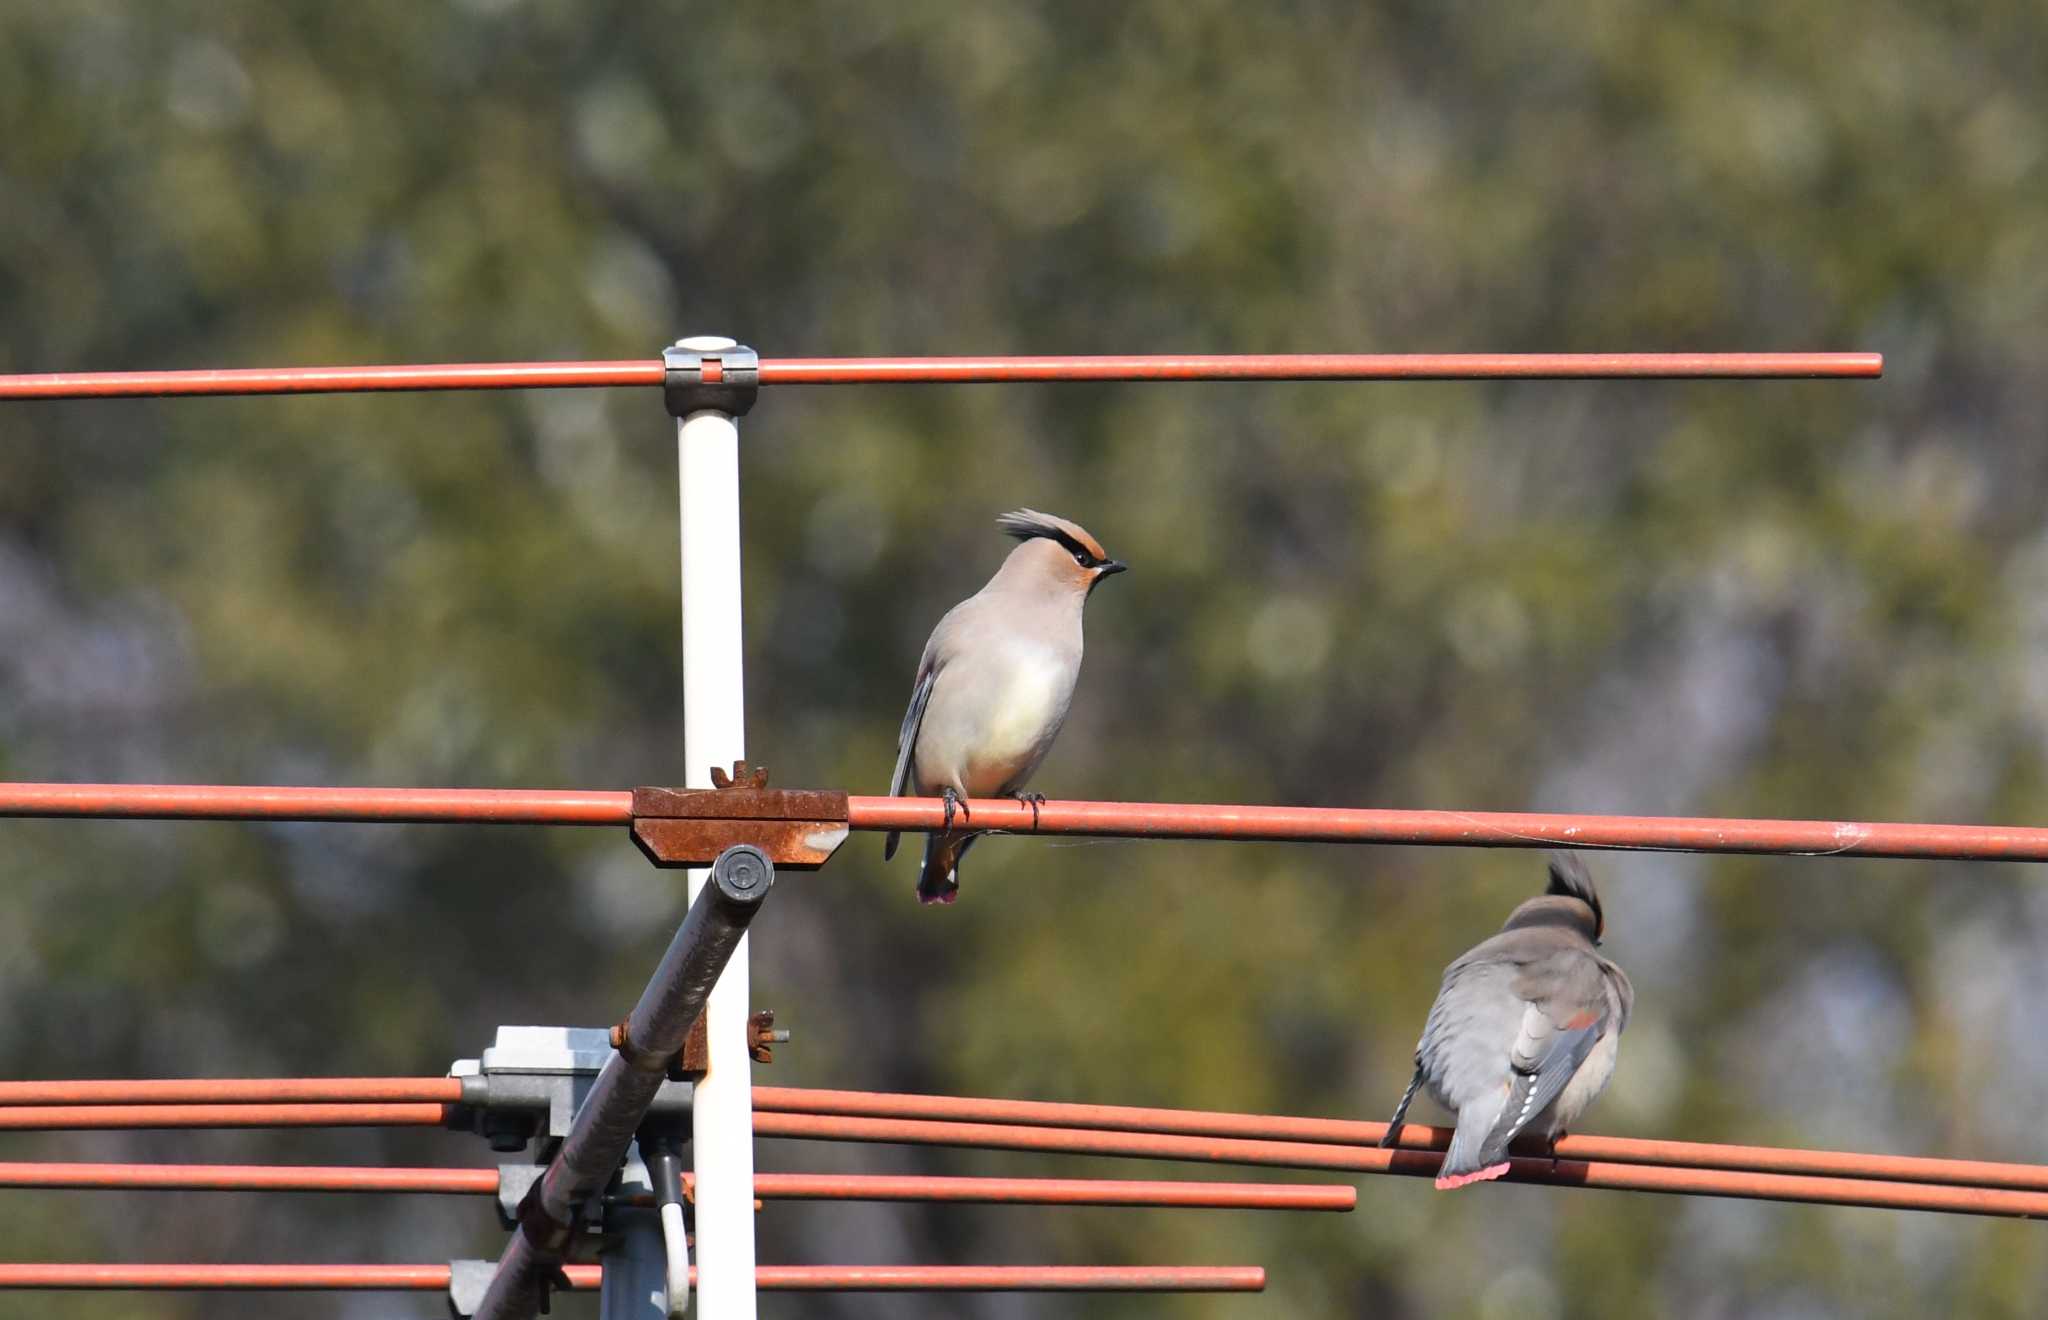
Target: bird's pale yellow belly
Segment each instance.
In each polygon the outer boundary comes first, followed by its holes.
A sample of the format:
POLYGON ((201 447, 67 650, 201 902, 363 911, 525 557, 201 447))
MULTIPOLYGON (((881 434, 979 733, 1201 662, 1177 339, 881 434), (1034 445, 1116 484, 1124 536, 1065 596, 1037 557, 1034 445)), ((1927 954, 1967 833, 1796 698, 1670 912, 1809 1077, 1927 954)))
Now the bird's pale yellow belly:
POLYGON ((971 793, 993 793, 1020 786, 1047 751, 1063 720, 1072 694, 1072 668, 1050 658, 1010 666, 990 695, 982 736, 967 755, 966 775, 971 793))
POLYGON ((970 797, 998 796, 1020 790, 1056 737, 1072 694, 1079 659, 1058 649, 1008 639, 967 663, 950 665, 939 672, 919 730, 913 761, 913 781, 925 795, 951 788, 970 797))

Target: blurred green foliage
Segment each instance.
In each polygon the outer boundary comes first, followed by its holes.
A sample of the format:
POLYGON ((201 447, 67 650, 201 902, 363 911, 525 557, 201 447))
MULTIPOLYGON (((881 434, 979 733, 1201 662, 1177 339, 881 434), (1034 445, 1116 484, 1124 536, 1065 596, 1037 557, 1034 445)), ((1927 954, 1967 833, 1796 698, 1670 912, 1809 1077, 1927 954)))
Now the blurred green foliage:
MULTIPOLYGON (((1882 383, 1242 385, 771 390, 744 428, 750 751, 786 784, 884 788, 911 669, 931 623, 999 562, 993 515, 1024 503, 1080 519, 1137 570, 1097 594, 1077 709, 1035 787, 1058 796, 2026 821, 2038 816, 2048 738, 2048 98, 2039 4, 1759 6, 937 3, 672 7, 511 0, 333 5, 68 2, 0 7, 0 371, 647 356, 680 332, 731 332, 768 354, 1347 350, 1881 349, 1882 383)), ((11 405, 0 409, 0 773, 16 778, 612 786, 680 780, 672 444, 652 392, 11 405)), ((757 998, 797 1031, 775 1081, 1381 1117, 1393 1104, 1442 962, 1492 929, 1541 874, 1525 853, 990 840, 975 851, 958 906, 925 912, 867 838, 826 872, 792 879, 756 935, 757 998)), ((15 822, 0 832, 0 1067, 9 1076, 435 1073, 503 1022, 609 1022, 665 944, 680 893, 613 832, 15 822)), ((1616 955, 1641 997, 1598 1130, 2033 1159, 2047 1095, 2048 892, 2022 867, 1646 856, 1600 858, 1616 955)), ((2048 1254, 2032 1226, 1843 1210, 1367 1180, 1354 1216, 773 1205, 762 1219, 764 1260, 1265 1263, 1266 1299, 764 1298, 764 1314, 2029 1316, 2048 1283, 2048 1254)), ((18 1259, 427 1260, 496 1251, 484 1208, 395 1199, 9 1193, 0 1205, 18 1259)), ((481 1146, 441 1133, 17 1135, 7 1158, 481 1162, 481 1146)), ((433 1298, 59 1297, 31 1303, 48 1316, 440 1315, 433 1298)), ((1025 1156, 766 1146, 770 1168, 1081 1171, 1025 1156)))

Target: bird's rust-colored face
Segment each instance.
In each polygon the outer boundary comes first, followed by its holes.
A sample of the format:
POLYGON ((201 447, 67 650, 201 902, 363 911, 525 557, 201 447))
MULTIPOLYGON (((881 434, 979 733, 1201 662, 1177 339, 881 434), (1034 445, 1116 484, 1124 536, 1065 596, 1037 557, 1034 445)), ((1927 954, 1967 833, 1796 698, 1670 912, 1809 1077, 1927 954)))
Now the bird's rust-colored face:
POLYGON ((1091 590, 1101 579, 1127 570, 1128 565, 1110 558, 1097 539, 1077 524, 1059 517, 1023 508, 998 518, 998 526, 1006 533, 1022 541, 1044 540, 1047 552, 1057 548, 1057 553, 1045 553, 1045 557, 1055 573, 1078 589, 1091 590))

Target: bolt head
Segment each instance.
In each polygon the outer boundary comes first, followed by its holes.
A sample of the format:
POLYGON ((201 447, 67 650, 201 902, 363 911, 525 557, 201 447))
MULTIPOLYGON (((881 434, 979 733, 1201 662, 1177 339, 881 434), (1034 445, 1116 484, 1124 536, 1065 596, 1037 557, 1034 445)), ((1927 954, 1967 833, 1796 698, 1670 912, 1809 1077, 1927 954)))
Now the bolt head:
POLYGON ((772 879, 772 866, 764 854, 749 845, 736 845, 725 853, 717 863, 723 883, 728 890, 741 894, 752 894, 766 888, 772 879))

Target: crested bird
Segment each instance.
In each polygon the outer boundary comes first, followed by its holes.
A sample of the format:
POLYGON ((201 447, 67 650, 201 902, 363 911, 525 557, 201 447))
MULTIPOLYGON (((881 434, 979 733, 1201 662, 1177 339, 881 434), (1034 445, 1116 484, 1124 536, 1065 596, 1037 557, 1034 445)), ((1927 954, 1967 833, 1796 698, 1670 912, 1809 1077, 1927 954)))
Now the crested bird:
POLYGON ((1619 1040, 1633 1007, 1633 987, 1621 969, 1596 951, 1604 935, 1604 913, 1591 876, 1575 853, 1551 853, 1546 893, 1519 904, 1500 931, 1448 965, 1416 1051, 1416 1070, 1379 1144, 1392 1147, 1419 1087, 1456 1116, 1455 1133, 1435 1180, 1438 1190, 1499 1178, 1509 1170, 1508 1147, 1525 1129, 1555 1142, 1601 1093, 1614 1071, 1619 1040))
MULTIPOLYGON (((1035 806, 1044 798, 1021 790, 1047 753, 1067 714, 1083 658, 1083 607, 1096 584, 1128 567, 1109 557, 1095 537, 1069 520, 1023 508, 997 518, 997 527, 1019 542, 985 586, 942 617, 923 650, 901 731, 890 795, 941 796, 945 802, 944 829, 929 836, 916 890, 921 903, 951 903, 957 896, 959 863, 980 832, 952 830, 956 813, 967 819, 964 798, 1014 796, 1035 806)), ((885 842, 885 860, 894 856, 900 836, 892 831, 885 842)))

